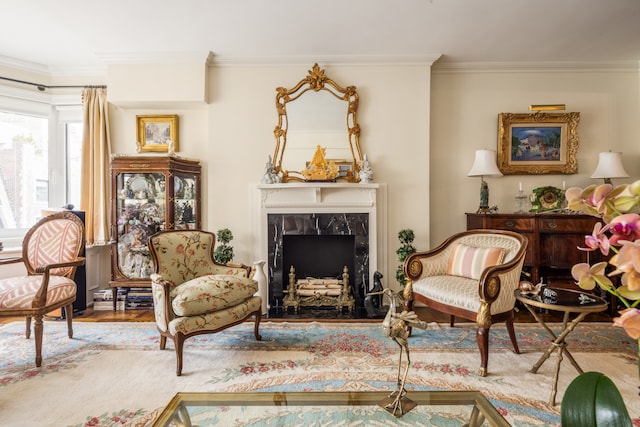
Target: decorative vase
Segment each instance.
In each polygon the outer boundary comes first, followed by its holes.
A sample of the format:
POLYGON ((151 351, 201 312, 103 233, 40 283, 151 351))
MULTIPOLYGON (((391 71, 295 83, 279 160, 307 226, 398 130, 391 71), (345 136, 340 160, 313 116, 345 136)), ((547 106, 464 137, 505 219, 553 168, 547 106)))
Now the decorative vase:
POLYGON ((267 278, 264 271, 264 267, 265 261, 261 260, 253 263, 255 272, 254 273, 253 279, 258 282, 258 296, 260 296, 262 300, 262 314, 264 315, 268 313, 268 306, 267 302, 268 298, 268 293, 267 284, 268 286, 267 278))

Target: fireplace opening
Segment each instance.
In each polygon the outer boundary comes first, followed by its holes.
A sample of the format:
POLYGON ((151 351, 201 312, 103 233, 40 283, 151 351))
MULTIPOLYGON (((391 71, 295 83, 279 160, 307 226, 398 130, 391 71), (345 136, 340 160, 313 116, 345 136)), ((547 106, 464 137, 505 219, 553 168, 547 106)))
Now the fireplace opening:
MULTIPOLYGON (((283 305, 289 283, 289 272, 293 264, 298 280, 308 277, 329 278, 337 278, 341 280, 344 267, 348 269, 349 285, 355 301, 355 317, 364 311, 364 296, 369 280, 369 215, 365 213, 288 213, 276 214, 267 214, 268 268, 267 272, 269 283, 268 295, 269 315, 275 317, 282 316, 285 312, 283 305)), ((313 308, 305 308, 299 316, 304 317, 311 314, 313 308)))
POLYGON ((283 267, 287 273, 292 265, 296 273, 296 279, 315 278, 326 278, 341 279, 345 265, 351 275, 354 271, 355 235, 283 235, 283 267))

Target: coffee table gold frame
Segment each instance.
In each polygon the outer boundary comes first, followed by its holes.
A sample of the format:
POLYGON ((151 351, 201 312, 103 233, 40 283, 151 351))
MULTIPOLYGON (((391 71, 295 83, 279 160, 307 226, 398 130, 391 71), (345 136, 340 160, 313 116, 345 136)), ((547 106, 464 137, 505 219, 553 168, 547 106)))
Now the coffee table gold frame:
MULTIPOLYGON (((264 406, 268 407, 281 406, 308 406, 312 407, 338 405, 361 406, 377 406, 383 398, 388 397, 388 392, 256 392, 234 393, 177 393, 154 421, 151 427, 192 427, 189 411, 189 407, 218 406, 264 406)), ((481 427, 486 420, 493 427, 509 427, 510 425, 480 391, 415 391, 408 393, 417 405, 431 405, 435 406, 462 405, 473 406, 468 422, 464 427, 481 427)), ((380 416, 386 416, 390 425, 394 425, 395 418, 380 407, 380 416)))
POLYGON ((555 406, 556 402, 557 386, 560 368, 564 355, 568 358, 580 375, 583 371, 567 348, 566 338, 588 314, 606 310, 608 305, 605 300, 597 296, 574 290, 554 288, 548 288, 559 296, 558 302, 550 303, 531 297, 522 294, 520 290, 515 290, 515 296, 518 301, 522 302, 535 319, 549 334, 553 338, 553 342, 532 368, 530 372, 535 374, 554 351, 558 350, 558 356, 556 364, 549 404, 555 406), (536 312, 534 308, 563 312, 562 330, 557 335, 536 312), (569 322, 570 313, 578 314, 573 320, 569 322), (581 295, 586 296, 585 302, 580 303, 581 295))

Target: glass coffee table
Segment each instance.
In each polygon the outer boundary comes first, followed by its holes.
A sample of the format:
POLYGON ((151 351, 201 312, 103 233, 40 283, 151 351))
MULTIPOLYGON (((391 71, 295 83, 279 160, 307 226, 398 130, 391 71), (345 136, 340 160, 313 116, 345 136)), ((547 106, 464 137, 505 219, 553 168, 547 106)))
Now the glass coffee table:
POLYGON ((604 311, 608 306, 607 302, 602 298, 592 294, 573 290, 547 287, 537 294, 522 293, 519 289, 515 290, 515 298, 521 302, 538 322, 548 333, 553 340, 548 348, 529 372, 535 373, 555 350, 558 354, 549 403, 555 406, 558 378, 561 364, 563 360, 563 355, 567 357, 576 370, 581 374, 583 371, 567 348, 566 338, 588 314, 604 311), (563 313, 562 329, 556 334, 537 313, 535 308, 540 309, 557 311, 563 313), (571 313, 575 315, 574 319, 569 322, 571 313))
POLYGON ((365 392, 257 392, 235 393, 177 393, 154 422, 151 427, 267 426, 351 425, 384 426, 403 425, 442 425, 445 420, 454 420, 454 425, 474 427, 487 426, 506 427, 510 425, 480 391, 409 391, 406 396, 418 405, 401 417, 395 417, 378 404, 389 396, 389 392, 365 392))

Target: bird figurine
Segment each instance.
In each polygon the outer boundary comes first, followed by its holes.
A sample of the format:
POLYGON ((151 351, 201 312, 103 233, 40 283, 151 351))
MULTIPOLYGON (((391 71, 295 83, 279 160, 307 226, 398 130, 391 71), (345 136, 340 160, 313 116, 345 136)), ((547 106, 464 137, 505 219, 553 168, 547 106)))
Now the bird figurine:
POLYGON ((392 339, 400 348, 398 367, 396 390, 380 403, 383 408, 395 416, 400 417, 417 405, 414 402, 407 398, 405 386, 410 365, 410 353, 408 344, 409 328, 427 329, 428 323, 418 319, 416 312, 404 310, 398 313, 398 305, 402 301, 400 295, 385 287, 382 291, 366 294, 369 295, 384 294, 389 298, 390 302, 388 311, 382 323, 382 327, 384 335, 392 339), (406 353, 407 362, 404 371, 402 371, 403 357, 403 352, 406 353))

